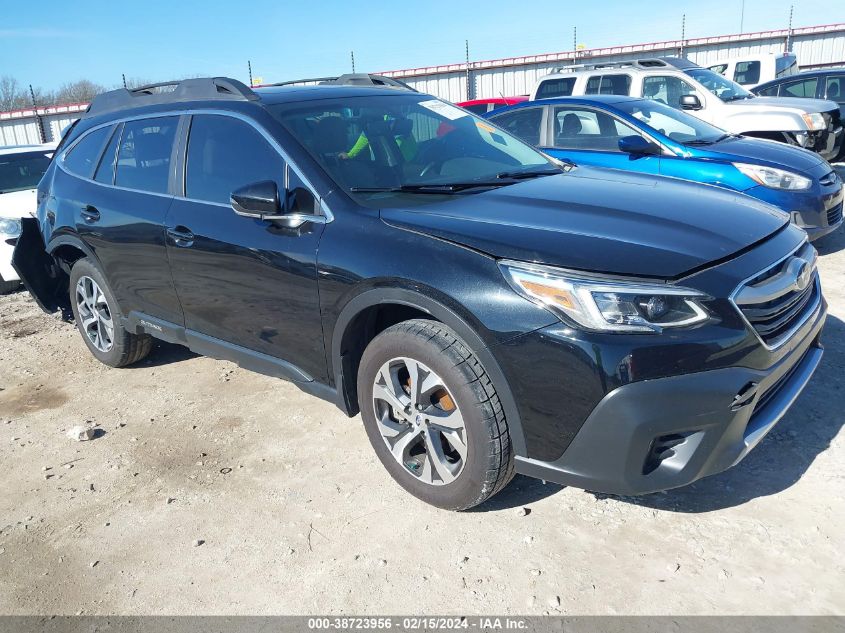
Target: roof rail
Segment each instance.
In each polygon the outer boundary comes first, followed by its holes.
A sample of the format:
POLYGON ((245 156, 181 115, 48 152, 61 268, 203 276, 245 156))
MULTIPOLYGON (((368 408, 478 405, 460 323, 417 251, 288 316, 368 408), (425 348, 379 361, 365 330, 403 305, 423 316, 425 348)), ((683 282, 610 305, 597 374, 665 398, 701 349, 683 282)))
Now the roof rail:
POLYGON ((581 64, 558 67, 553 69, 554 73, 572 72, 579 70, 597 70, 609 68, 634 67, 637 68, 655 68, 666 67, 672 65, 669 60, 675 58, 644 58, 631 60, 601 62, 581 64))
POLYGON ((97 95, 92 101, 84 116, 91 117, 110 112, 142 106, 205 100, 221 100, 254 101, 260 99, 249 87, 237 80, 224 77, 213 77, 209 78, 196 78, 151 84, 132 89, 121 88, 97 95))
POLYGON ((351 73, 333 77, 310 78, 293 80, 270 84, 264 84, 264 86, 281 86, 301 84, 339 85, 379 86, 407 90, 416 92, 416 90, 407 84, 396 79, 380 75, 360 73, 351 73))

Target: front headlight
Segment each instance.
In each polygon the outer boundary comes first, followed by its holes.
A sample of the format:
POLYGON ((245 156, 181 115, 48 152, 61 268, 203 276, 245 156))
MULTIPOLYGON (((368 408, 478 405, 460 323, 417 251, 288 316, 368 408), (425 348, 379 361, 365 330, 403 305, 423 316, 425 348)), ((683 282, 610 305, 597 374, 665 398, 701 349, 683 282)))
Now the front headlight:
POLYGON ((0 218, 0 234, 5 238, 11 238, 20 236, 22 228, 21 221, 18 219, 0 218))
POLYGON ((824 130, 827 127, 823 115, 820 113, 804 113, 802 117, 809 130, 814 131, 824 130))
POLYGON ((516 291, 527 298, 543 305, 586 329, 609 332, 642 332, 659 333, 665 328, 688 326, 705 322, 710 318, 700 301, 707 296, 695 290, 656 283, 635 283, 622 280, 608 280, 588 277, 551 267, 511 261, 501 261, 500 266, 505 277, 516 291))
POLYGON ((732 163, 739 171, 759 184, 773 189, 790 190, 796 191, 809 189, 813 182, 809 178, 787 171, 775 168, 757 165, 740 163, 732 163))

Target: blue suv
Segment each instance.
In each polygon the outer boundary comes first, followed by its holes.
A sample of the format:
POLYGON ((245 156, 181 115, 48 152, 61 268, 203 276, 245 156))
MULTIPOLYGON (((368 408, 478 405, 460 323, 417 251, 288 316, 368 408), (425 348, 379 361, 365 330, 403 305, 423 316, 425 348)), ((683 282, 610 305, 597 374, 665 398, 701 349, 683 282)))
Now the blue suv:
POLYGON ((842 224, 843 212, 842 181, 826 161, 810 151, 776 142, 733 135, 655 100, 604 95, 582 98, 559 98, 533 101, 495 110, 486 117, 508 131, 556 158, 568 160, 578 164, 663 175, 723 187, 747 194, 776 206, 790 214, 793 222, 807 231, 812 241, 833 231, 842 224))

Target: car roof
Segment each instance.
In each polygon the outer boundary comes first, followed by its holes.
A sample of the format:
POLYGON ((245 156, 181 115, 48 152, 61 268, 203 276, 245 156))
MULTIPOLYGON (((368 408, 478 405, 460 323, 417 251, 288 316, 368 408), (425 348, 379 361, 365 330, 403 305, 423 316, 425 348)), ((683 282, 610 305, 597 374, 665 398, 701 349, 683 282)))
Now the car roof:
POLYGON ((489 115, 499 114, 504 112, 527 107, 560 104, 599 105, 607 105, 612 106, 619 103, 635 101, 641 101, 642 97, 635 97, 623 95, 585 95, 581 96, 570 96, 554 97, 521 102, 510 106, 492 111, 489 115))
POLYGON ((807 70, 791 75, 774 79, 760 84, 754 87, 752 91, 769 86, 778 85, 782 83, 790 82, 816 76, 825 76, 833 74, 845 74, 845 67, 840 67, 836 68, 829 68, 813 70, 807 70))
POLYGON ((43 151, 51 151, 56 149, 56 143, 47 143, 45 144, 40 144, 24 145, 4 147, 0 147, 0 155, 6 155, 19 154, 43 151))

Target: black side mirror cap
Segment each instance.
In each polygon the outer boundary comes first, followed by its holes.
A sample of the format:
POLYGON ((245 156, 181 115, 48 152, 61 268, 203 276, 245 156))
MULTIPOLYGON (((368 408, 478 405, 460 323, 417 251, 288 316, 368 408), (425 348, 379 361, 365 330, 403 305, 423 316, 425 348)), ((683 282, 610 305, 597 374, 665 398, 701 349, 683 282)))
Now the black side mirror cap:
POLYGON ((239 188, 231 193, 230 202, 235 213, 242 216, 266 220, 282 219, 283 215, 277 183, 268 180, 252 183, 239 188))
POLYGON ((679 104, 682 110, 698 110, 702 109, 702 105, 700 100, 697 95, 691 94, 683 95, 679 98, 679 104))
POLYGON ((638 135, 630 135, 619 139, 618 144, 620 151, 631 154, 638 155, 654 155, 662 153, 661 148, 657 145, 638 135))

